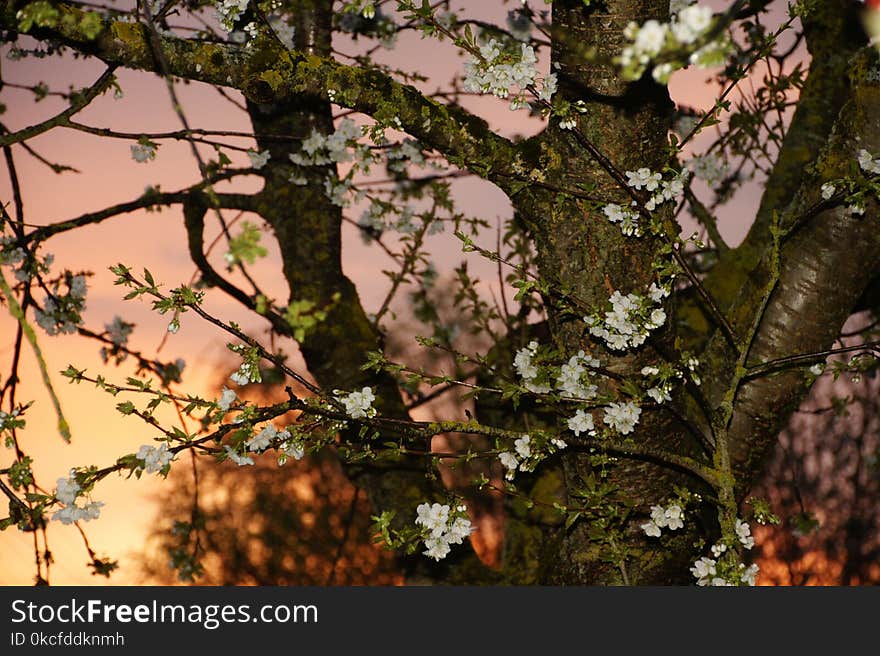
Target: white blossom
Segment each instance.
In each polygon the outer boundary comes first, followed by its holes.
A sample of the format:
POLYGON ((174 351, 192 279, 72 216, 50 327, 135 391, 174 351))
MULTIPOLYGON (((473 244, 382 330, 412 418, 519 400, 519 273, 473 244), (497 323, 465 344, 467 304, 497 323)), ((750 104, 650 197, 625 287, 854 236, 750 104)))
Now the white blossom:
POLYGON ((241 386, 247 385, 252 382, 261 382, 261 375, 257 366, 250 362, 244 361, 239 367, 237 371, 230 375, 230 380, 241 386))
POLYGON ((528 87, 535 87, 542 98, 549 99, 556 87, 556 77, 540 79, 536 66, 537 58, 532 47, 526 43, 521 43, 517 53, 504 52, 501 42, 491 39, 479 46, 480 57, 475 56, 465 63, 465 72, 464 89, 470 92, 491 94, 504 100, 513 94, 512 110, 526 106, 525 92, 528 87))
POLYGON ((268 448, 273 440, 275 439, 278 433, 277 429, 270 422, 254 436, 246 442, 247 450, 253 452, 261 452, 268 448))
POLYGON ((668 288, 663 287, 659 287, 657 284, 652 282, 648 294, 649 298, 655 303, 660 303, 662 299, 668 296, 670 292, 668 288))
POLYGON ((667 401, 671 401, 671 396, 669 388, 665 385, 658 387, 653 387, 647 390, 646 394, 658 404, 662 404, 667 401))
POLYGON ((856 202, 846 207, 848 213, 854 216, 859 216, 864 215, 866 209, 863 203, 859 202, 856 202))
POLYGON ((735 531, 740 542, 745 549, 752 549, 755 543, 754 538, 751 534, 749 524, 738 518, 737 517, 735 525, 735 531))
POLYGON ((625 236, 641 236, 642 232, 639 223, 639 212, 626 208, 614 203, 609 203, 603 208, 603 212, 608 220, 613 223, 619 223, 621 231, 625 236))
POLYGON ((716 571, 716 560, 706 557, 702 557, 695 562, 693 567, 690 570, 694 577, 698 579, 697 585, 702 586, 706 586, 710 584, 713 577, 715 577, 716 571))
POLYGON ((99 518, 100 514, 100 509, 105 504, 102 502, 89 502, 82 506, 70 505, 60 509, 52 514, 52 519, 67 524, 71 524, 78 521, 91 521, 99 518))
POLYGON ((145 163, 155 159, 157 151, 156 147, 151 144, 146 144, 139 143, 130 146, 132 158, 139 163, 145 163))
POLYGON ((240 455, 233 449, 228 445, 224 445, 224 449, 228 455, 228 459, 232 461, 239 466, 254 465, 254 460, 248 456, 244 455, 240 455))
POLYGON ((111 341, 113 345, 118 347, 126 345, 129 337, 133 329, 133 325, 122 320, 119 316, 115 316, 110 324, 105 324, 105 329, 107 332, 107 338, 111 341))
POLYGON ((450 544, 461 544, 465 538, 469 536, 475 529, 473 528, 469 519, 462 517, 456 517, 448 526, 448 531, 446 535, 447 542, 450 544))
POLYGON ((260 152, 248 149, 247 154, 251 162, 252 167, 259 170, 266 165, 270 158, 270 152, 268 149, 260 152))
POLYGON ((651 518, 648 522, 641 524, 641 528, 648 536, 655 537, 660 537, 663 528, 667 528, 670 530, 678 530, 684 526, 683 519, 683 512, 680 506, 676 504, 672 504, 665 508, 658 505, 651 506, 651 518))
POLYGON ((233 403, 237 400, 237 396, 234 390, 230 390, 224 386, 221 393, 220 399, 216 402, 218 409, 227 412, 233 403))
POLYGON ((450 544, 461 544, 474 530, 469 519, 464 514, 467 509, 463 506, 459 506, 453 511, 449 505, 436 503, 432 504, 422 503, 416 508, 417 516, 414 523, 426 531, 424 542, 426 549, 423 554, 438 561, 446 557, 450 551, 450 544))
POLYGON ((651 537, 661 537, 661 528, 656 525, 653 521, 649 521, 640 525, 645 534, 651 537))
POLYGON ((560 368, 560 373, 557 379, 557 388, 565 397, 589 400, 595 397, 598 389, 596 385, 582 382, 587 372, 587 367, 598 367, 601 363, 596 359, 588 355, 581 349, 577 355, 573 356, 564 364, 560 368))
POLYGON ((137 452, 136 457, 144 462, 143 469, 146 473, 155 473, 160 471, 173 460, 174 454, 168 450, 168 444, 162 443, 157 447, 146 444, 141 446, 137 452))
POLYGON ((656 56, 662 49, 666 40, 669 29, 669 26, 652 19, 645 22, 639 29, 635 37, 634 47, 643 55, 649 57, 656 56))
POLYGON ((729 164, 713 152, 707 154, 696 156, 686 162, 686 166, 691 170, 695 177, 704 181, 711 187, 716 187, 729 175, 729 164))
POLYGON ((301 460, 305 454, 305 448, 301 441, 293 438, 289 432, 285 430, 277 433, 277 438, 281 443, 278 448, 279 455, 278 458, 278 465, 281 466, 285 464, 288 459, 301 460))
POLYGON ((834 184, 830 183, 826 183, 821 186, 821 195, 824 200, 829 200, 833 197, 836 192, 836 188, 834 184))
POLYGON ((449 505, 436 503, 432 504, 422 503, 417 508, 417 516, 415 523, 422 526, 431 532, 432 537, 440 537, 446 530, 446 524, 449 517, 450 509, 449 505))
POLYGON ((216 10, 220 21, 227 31, 232 31, 234 25, 247 8, 249 0, 219 0, 216 4, 216 10))
POLYGON ((533 359, 537 353, 539 347, 537 342, 533 340, 524 348, 517 351, 514 358, 514 366, 517 372, 524 382, 526 388, 535 393, 546 393, 552 390, 549 386, 533 382, 539 375, 538 367, 533 363, 533 359))
POLYGON ((648 191, 655 191, 659 186, 663 176, 659 173, 655 172, 646 167, 642 167, 635 171, 626 171, 627 181, 628 185, 638 190, 645 189, 648 191))
POLYGON ((711 551, 714 557, 717 559, 727 551, 727 545, 721 542, 719 542, 711 547, 711 551))
POLYGON ((516 456, 510 452, 504 451, 499 454, 499 459, 501 463, 507 471, 505 475, 505 479, 511 480, 513 479, 516 471, 520 463, 516 456))
MULTIPOLYGON (((352 149, 356 144, 356 140, 363 135, 362 129, 351 119, 346 118, 342 120, 332 133, 326 134, 313 129, 308 137, 302 141, 300 151, 289 156, 290 160, 295 164, 306 166, 317 165, 324 165, 351 161, 353 157, 352 149)), ((364 148, 360 156, 368 156, 369 151, 364 148)))
POLYGON ((57 479, 57 484, 55 496, 62 504, 67 505, 73 504, 81 489, 72 472, 67 478, 61 478, 57 479))
POLYGON ((438 561, 446 557, 451 550, 448 542, 440 537, 435 538, 429 538, 425 540, 426 550, 422 553, 426 556, 438 561))
POLYGON ((334 393, 339 401, 343 404, 346 414, 354 419, 359 419, 368 417, 372 417, 376 415, 376 409, 371 406, 375 398, 374 393, 370 387, 363 387, 360 391, 356 391, 345 395, 340 396, 341 392, 335 389, 334 393))
POLYGON ((861 169, 868 175, 875 175, 880 174, 880 158, 874 158, 870 152, 864 149, 861 149, 858 155, 858 162, 861 169))
POLYGON ((641 409, 632 401, 623 403, 611 403, 604 413, 603 421, 607 425, 622 435, 626 435, 632 432, 639 420, 641 409))
POLYGON ((681 528, 684 526, 683 519, 683 512, 680 506, 675 504, 672 504, 665 509, 665 516, 667 521, 667 525, 670 530, 676 530, 681 528))
POLYGON ((682 44, 692 44, 698 39, 711 27, 712 21, 712 10, 709 6, 695 5, 690 5, 677 13, 671 24, 671 30, 676 39, 682 44))
POLYGON ((590 435, 594 434, 595 431, 593 415, 581 409, 578 409, 573 417, 569 418, 567 424, 568 428, 579 437, 583 433, 590 435))
POLYGON ((659 327, 666 319, 665 311, 652 305, 649 299, 632 293, 624 295, 616 289, 608 300, 612 307, 611 311, 605 312, 603 318, 598 315, 585 316, 584 320, 590 327, 590 333, 604 341, 608 347, 614 350, 624 350, 628 348, 635 348, 642 345, 651 331, 659 327))
POLYGON ((531 456, 530 437, 529 435, 524 435, 514 441, 515 450, 519 457, 524 460, 529 458, 531 456))
POLYGON ((747 585, 752 586, 756 585, 756 578, 759 571, 759 566, 756 564, 752 564, 744 569, 744 570, 741 574, 741 581, 747 585))

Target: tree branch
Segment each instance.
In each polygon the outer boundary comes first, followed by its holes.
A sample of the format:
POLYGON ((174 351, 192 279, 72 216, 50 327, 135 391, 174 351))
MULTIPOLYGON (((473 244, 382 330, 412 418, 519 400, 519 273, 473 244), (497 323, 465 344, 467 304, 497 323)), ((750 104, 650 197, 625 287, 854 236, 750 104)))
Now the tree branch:
MULTIPOLYGON (((170 75, 240 90, 250 101, 262 104, 276 102, 301 94, 315 95, 356 111, 388 121, 396 118, 403 130, 443 154, 455 165, 492 180, 496 170, 510 173, 520 153, 514 144, 491 131, 485 121, 456 106, 445 105, 426 97, 413 86, 402 84, 378 70, 341 64, 331 59, 293 50, 285 51, 274 39, 258 38, 246 47, 159 35, 156 40, 170 75)), ((67 4, 51 3, 60 12, 56 27, 32 27, 26 33, 38 39, 59 41, 80 52, 93 55, 110 64, 161 73, 162 66, 152 51, 149 30, 145 25, 106 20, 98 37, 91 40, 80 26, 86 12, 67 4)), ((0 28, 18 30, 17 11, 29 3, 22 0, 6 0, 0 13, 0 28)))
POLYGON ((116 66, 112 65, 105 71, 95 83, 78 94, 71 94, 71 105, 64 111, 44 121, 18 131, 0 136, 0 148, 29 139, 58 126, 67 124, 71 117, 85 108, 97 97, 104 92, 113 79, 116 66))
MULTIPOLYGON (((65 221, 51 224, 33 230, 24 237, 25 244, 32 242, 40 243, 57 234, 88 225, 96 224, 113 217, 140 209, 184 202, 192 192, 197 191, 214 182, 225 180, 250 171, 236 169, 221 172, 188 188, 175 192, 163 192, 147 193, 132 201, 118 204, 65 221)), ((235 209, 242 204, 242 196, 238 194, 215 194, 220 207, 228 207, 235 209)))

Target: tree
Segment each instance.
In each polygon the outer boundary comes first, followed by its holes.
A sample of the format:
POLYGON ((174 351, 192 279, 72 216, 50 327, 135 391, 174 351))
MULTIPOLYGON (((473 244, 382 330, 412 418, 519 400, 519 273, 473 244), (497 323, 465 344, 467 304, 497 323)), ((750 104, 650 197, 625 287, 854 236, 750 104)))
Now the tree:
MULTIPOLYGON (((78 468, 50 494, 33 485, 28 459, 18 440, 28 407, 14 404, 16 365, 4 388, 3 428, 16 457, 7 471, 10 519, 24 530, 42 529, 49 514, 65 522, 86 521, 100 512, 88 492, 111 472, 166 474, 183 452, 245 465, 267 450, 283 461, 329 449, 345 464, 347 477, 368 496, 376 534, 397 551, 409 578, 457 583, 656 584, 753 584, 749 521, 773 522, 768 503, 748 496, 783 428, 832 355, 833 374, 874 367, 877 344, 871 318, 855 346, 834 346, 851 314, 876 311, 880 145, 880 68, 862 22, 863 6, 850 0, 802 1, 781 12, 777 2, 737 0, 719 11, 683 0, 564 0, 515 4, 506 26, 488 24, 442 2, 220 2, 215 7, 222 28, 183 29, 174 22, 212 15, 201 3, 142 3, 133 11, 101 10, 73 2, 6 0, 0 20, 17 56, 36 38, 41 54, 76 53, 100 59, 108 68, 92 87, 69 94, 70 109, 36 125, 0 136, 7 155, 49 129, 70 128, 133 141, 133 157, 152 161, 163 138, 188 140, 202 179, 173 193, 152 188, 138 199, 57 224, 29 227, 19 201, 4 213, 4 260, 18 275, 3 286, 7 306, 19 323, 16 354, 26 340, 39 353, 30 316, 49 334, 74 331, 104 341, 109 358, 133 353, 143 374, 120 384, 70 366, 63 376, 117 394, 134 395, 117 409, 154 425, 162 439, 104 468, 78 468), (148 272, 111 261, 117 284, 170 319, 169 332, 194 315, 226 332, 241 363, 231 378, 241 388, 260 383, 286 392, 270 404, 249 403, 226 389, 216 401, 171 390, 181 372, 130 349, 124 320, 100 333, 81 326, 85 277, 53 270, 37 250, 50 237, 142 208, 179 204, 199 282, 167 289, 148 272), (183 128, 173 133, 123 133, 77 121, 76 114, 114 85, 119 66, 163 75, 183 128), (463 265, 450 287, 460 323, 490 343, 465 344, 441 317, 426 245, 430 232, 450 225, 464 252, 495 262, 517 297, 492 304, 463 265), (359 229, 382 249, 388 234, 398 233, 388 300, 370 317, 342 267, 341 230, 349 206, 365 207, 359 229), (453 46, 467 57, 462 78, 436 94, 417 89, 418 75, 371 57, 398 33, 416 30, 428 49, 453 46), (190 124, 175 92, 181 80, 241 92, 253 132, 209 131, 190 124), (443 370, 393 358, 384 346, 392 324, 391 299, 409 288, 415 314, 433 333, 420 339, 423 348, 451 357, 443 370), (496 241, 452 201, 451 181, 463 175, 478 176, 504 192, 515 211, 496 241), (506 518, 500 566, 487 567, 470 546, 467 504, 481 494, 502 494, 506 518), (269 298, 247 270, 264 252, 257 223, 242 223, 234 234, 223 213, 229 209, 260 215, 279 245, 288 299, 269 298), (713 107, 701 113, 672 104, 666 82, 683 67, 712 68, 722 89, 713 107), (520 117, 542 118, 547 125, 532 138, 506 138, 462 106, 470 95, 496 96, 520 117), (763 187, 760 205, 741 244, 726 244, 714 214, 752 179, 763 187), (265 344, 206 310, 205 295, 221 293, 264 318, 275 337, 265 344), (412 407, 446 393, 466 394, 471 408, 431 421, 413 420, 412 407), (205 225, 216 217, 226 241, 227 272, 218 271, 206 252, 205 225), (200 421, 195 431, 161 423, 153 412, 166 405, 200 421), (350 58, 333 49, 335 31, 372 44, 350 58), (263 185, 257 193, 217 190, 224 181, 255 174, 263 185), (249 167, 237 168, 227 154, 241 136, 250 136, 249 167), (688 159, 696 135, 718 126, 705 152, 688 159), (468 463, 468 476, 450 487, 438 473, 468 463), (292 366, 283 351, 296 341, 309 373, 292 366), (439 451, 432 438, 451 433, 467 446, 439 451), (679 220, 691 215, 703 233, 683 238, 679 220), (797 62, 801 41, 809 48, 809 66, 797 62), (384 166, 389 184, 369 175, 384 166), (199 144, 216 149, 210 161, 199 144)), ((176 564, 185 575, 198 573, 198 521, 181 527, 194 545, 176 564)))

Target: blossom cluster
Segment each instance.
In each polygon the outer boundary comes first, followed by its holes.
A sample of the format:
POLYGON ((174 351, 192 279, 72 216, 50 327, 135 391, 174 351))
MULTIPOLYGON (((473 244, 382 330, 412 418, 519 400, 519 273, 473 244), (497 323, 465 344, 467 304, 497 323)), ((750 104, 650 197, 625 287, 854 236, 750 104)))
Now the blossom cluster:
POLYGON ((725 159, 714 153, 706 153, 706 154, 695 156, 685 162, 685 166, 693 173, 695 177, 706 182, 711 187, 716 187, 722 183, 730 173, 729 164, 725 159))
POLYGON ((302 141, 301 150, 289 156, 291 161, 295 164, 306 166, 326 165, 350 161, 354 158, 351 147, 355 146, 357 141, 363 134, 362 130, 354 121, 346 118, 340 122, 333 133, 326 134, 313 129, 308 137, 302 141))
MULTIPOLYGON (((300 166, 325 166, 346 162, 353 162, 345 178, 338 178, 335 171, 329 171, 324 180, 324 193, 336 206, 345 207, 368 198, 366 192, 358 189, 354 184, 355 173, 368 173, 379 157, 370 145, 358 142, 365 131, 350 119, 343 119, 333 133, 325 134, 314 130, 303 142, 299 152, 290 155, 290 161, 300 166)), ((413 221, 414 213, 411 208, 381 201, 370 197, 371 203, 358 223, 363 226, 380 232, 391 226, 401 232, 414 232, 418 227, 413 221), (392 213, 399 216, 392 225, 384 218, 392 213)), ((381 131, 377 125, 370 133, 376 143, 386 155, 387 168, 393 175, 404 174, 408 165, 425 166, 427 161, 420 144, 409 138, 397 144, 391 144, 383 137, 376 136, 381 131)), ((293 184, 303 185, 309 182, 301 171, 296 171, 288 178, 293 184)), ((391 123, 397 129, 401 129, 400 121, 396 117, 391 123)), ((437 227, 441 228, 442 224, 436 222, 437 227)))
POLYGON ((631 236, 638 237, 642 235, 642 229, 639 223, 640 216, 638 210, 624 207, 615 203, 609 203, 604 206, 603 211, 607 219, 612 223, 618 223, 622 233, 626 236, 631 236))
POLYGON ((354 419, 358 419, 376 416, 376 409, 371 406, 375 399, 374 393, 370 387, 364 387, 359 391, 355 391, 344 395, 340 390, 334 390, 334 394, 339 402, 343 404, 346 414, 354 419))
POLYGON ((759 569, 758 564, 753 564, 747 567, 744 563, 738 563, 734 569, 725 572, 721 566, 718 560, 707 557, 702 557, 695 562, 690 571, 697 580, 697 586, 723 587, 739 585, 754 586, 759 569))
POLYGON ((14 272, 15 279, 20 282, 28 282, 38 273, 48 273, 55 257, 51 254, 47 254, 41 259, 37 257, 35 253, 28 253, 19 245, 16 237, 11 235, 0 236, 0 265, 17 265, 18 267, 14 272))
POLYGON ((412 139, 406 139, 393 147, 386 149, 387 170, 394 172, 403 172, 408 165, 424 166, 426 162, 421 146, 418 142, 412 139))
POLYGON ((139 449, 136 455, 137 459, 143 463, 139 468, 147 473, 155 473, 160 472, 170 464, 174 456, 172 452, 168 450, 168 445, 164 442, 157 447, 150 445, 142 445, 139 449))
POLYGON ((249 439, 245 443, 248 451, 258 453, 265 451, 271 444, 279 434, 279 433, 273 424, 269 423, 249 439))
POLYGON ((258 367, 255 362, 246 361, 241 364, 237 370, 230 375, 230 380, 241 386, 247 385, 252 382, 261 382, 261 375, 258 367))
MULTIPOLYGON (((723 542, 719 542, 711 547, 712 558, 702 557, 696 561, 690 571, 697 580, 697 586, 721 586, 744 585, 754 586, 759 569, 757 563, 749 566, 729 560, 723 560, 722 556, 728 552, 728 545, 723 542)), ((755 543, 749 524, 738 517, 735 522, 734 532, 737 540, 743 548, 749 550, 753 548, 755 543)))
POLYGON ((422 503, 417 508, 417 516, 414 523, 421 528, 425 548, 424 555, 438 561, 446 557, 450 551, 450 546, 454 544, 461 544, 474 530, 466 513, 466 507, 462 505, 457 506, 453 512, 449 505, 436 503, 432 504, 422 503))
POLYGON ((50 335, 76 333, 77 325, 82 322, 81 313, 84 309, 86 292, 87 290, 85 276, 81 275, 76 275, 66 272, 63 278, 67 287, 67 293, 60 296, 60 281, 55 283, 51 295, 46 297, 42 310, 35 310, 36 322, 50 335))
POLYGON ((599 360, 586 354, 582 349, 577 354, 571 357, 565 364, 561 365, 559 375, 557 379, 557 388, 563 397, 587 400, 594 398, 597 393, 597 386, 591 383, 588 377, 588 369, 601 366, 599 360))
POLYGON ((236 371, 231 374, 229 378, 238 385, 243 386, 253 383, 258 383, 262 381, 262 376, 259 366, 260 355, 256 349, 245 344, 231 344, 227 346, 231 351, 241 356, 243 361, 236 371))
MULTIPOLYGON (((419 221, 431 221, 426 233, 430 236, 443 231, 444 225, 443 221, 432 215, 425 215, 417 214, 411 206, 385 202, 374 198, 357 223, 363 228, 368 228, 376 233, 381 233, 387 230, 392 229, 402 234, 411 234, 420 229, 419 221)), ((369 234, 364 234, 367 243, 372 238, 369 234)))
POLYGON ((667 59, 663 62, 653 67, 652 75, 657 82, 666 83, 673 72, 690 63, 704 68, 721 64, 730 49, 730 42, 726 36, 701 44, 714 25, 713 11, 710 7, 689 2, 674 2, 671 7, 673 15, 670 23, 662 23, 656 20, 649 20, 641 25, 631 21, 623 33, 630 43, 623 50, 619 58, 625 76, 629 79, 639 79, 653 60, 667 59), (689 54, 685 62, 681 60, 682 51, 689 54))
POLYGON ((117 364, 121 362, 125 359, 127 354, 123 349, 128 343, 129 338, 134 328, 134 324, 125 321, 117 315, 112 320, 110 323, 105 324, 106 338, 110 341, 111 347, 101 347, 100 354, 103 362, 107 362, 111 356, 115 356, 117 364))
POLYGON ((518 468, 522 471, 530 471, 531 468, 527 461, 532 456, 531 441, 531 436, 527 434, 517 438, 514 442, 514 452, 504 451, 499 454, 499 460, 506 470, 505 479, 512 480, 518 468))
POLYGON ((547 393, 551 391, 551 387, 544 383, 537 383, 541 373, 535 361, 539 346, 537 341, 531 340, 527 346, 517 351, 515 355, 513 363, 517 373, 523 380, 525 388, 534 393, 547 393))
POLYGON ((488 93, 504 99, 512 96, 510 108, 514 110, 526 106, 526 91, 533 87, 541 100, 550 100, 557 87, 556 75, 551 73, 544 77, 540 77, 536 67, 537 59, 533 47, 521 42, 516 50, 505 49, 504 45, 496 39, 491 39, 479 47, 479 56, 475 56, 465 63, 464 89, 469 92, 488 93))
MULTIPOLYGON (((690 173, 686 168, 666 181, 661 173, 653 171, 645 166, 635 171, 626 171, 628 185, 637 190, 644 190, 655 193, 645 202, 645 210, 652 211, 664 203, 678 199, 684 191, 690 173)), ((634 201, 631 208, 622 206, 615 203, 609 203, 604 206, 603 213, 610 222, 619 224, 622 233, 626 236, 640 237, 643 233, 643 229, 639 222, 640 215, 634 201)))
POLYGON ((646 394, 659 405, 671 400, 671 392, 673 388, 673 378, 683 378, 683 373, 672 367, 666 366, 662 369, 654 366, 647 366, 642 368, 641 375, 649 379, 651 386, 646 390, 646 394))
POLYGON ((249 150, 246 152, 253 168, 258 170, 263 168, 268 162, 271 155, 269 149, 261 151, 249 150))
POLYGON ((858 162, 861 169, 868 175, 876 175, 880 174, 880 158, 874 158, 870 152, 864 149, 861 149, 858 155, 858 162))
POLYGON ((82 495, 83 491, 75 477, 74 471, 72 469, 68 478, 58 478, 57 483, 55 498, 64 506, 52 515, 52 519, 60 521, 64 524, 71 524, 77 521, 89 521, 99 518, 100 510, 104 503, 91 501, 77 506, 77 498, 82 495))
POLYGON ((237 396, 234 390, 230 390, 224 386, 222 389, 220 399, 216 402, 218 409, 224 412, 224 413, 229 411, 233 403, 237 400, 237 396))
POLYGON ((254 465, 254 460, 250 457, 240 453, 229 445, 224 445, 224 450, 227 454, 227 458, 239 466, 254 465))
POLYGON ((603 422, 612 429, 622 435, 626 435, 633 432, 639 420, 641 414, 641 410, 637 404, 631 401, 623 402, 610 403, 604 413, 603 422))
POLYGON ((651 331, 660 327, 666 320, 666 312, 658 305, 667 292, 653 283, 647 297, 631 293, 624 295, 616 289, 608 300, 612 307, 611 311, 605 312, 603 317, 597 315, 587 315, 583 319, 590 328, 590 333, 604 341, 608 347, 614 350, 624 350, 640 346, 644 343, 651 331))
POLYGON ((219 0, 216 4, 216 9, 219 21, 227 31, 233 31, 235 24, 247 9, 250 0, 219 0))
POLYGON ((754 538, 751 533, 749 524, 737 517, 735 525, 735 531, 739 541, 745 549, 752 549, 755 543, 754 538))
MULTIPOLYGON (((247 452, 257 454, 264 452, 275 444, 278 454, 278 466, 284 465, 290 459, 300 460, 305 456, 305 450, 301 440, 292 436, 289 430, 278 430, 272 423, 268 423, 243 443, 247 452)), ((254 464, 253 458, 246 454, 241 454, 235 449, 228 446, 224 446, 230 460, 241 466, 254 464)))
POLYGON ((4 264, 9 265, 16 264, 25 260, 26 256, 25 250, 21 247, 17 245, 17 241, 15 237, 11 235, 0 237, 0 264, 4 264))
POLYGON ((594 420, 592 414, 582 409, 578 409, 573 417, 567 419, 567 427, 578 437, 583 433, 590 435, 595 435, 595 429, 594 420))
POLYGON ((663 528, 673 531, 683 528, 683 511, 680 505, 676 504, 671 504, 666 507, 655 505, 651 507, 651 519, 640 526, 646 535, 653 537, 660 537, 663 528))
POLYGON ((155 159, 157 152, 157 145, 151 142, 140 142, 130 147, 132 158, 139 163, 146 163, 155 159))

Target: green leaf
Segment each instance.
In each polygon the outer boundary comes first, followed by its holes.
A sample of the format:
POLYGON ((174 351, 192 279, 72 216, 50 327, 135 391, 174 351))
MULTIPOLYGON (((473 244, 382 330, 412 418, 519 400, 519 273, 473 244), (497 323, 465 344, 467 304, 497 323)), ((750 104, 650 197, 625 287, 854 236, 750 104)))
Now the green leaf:
POLYGON ((84 13, 79 25, 80 29, 86 38, 90 40, 96 39, 103 29, 103 24, 100 15, 96 12, 89 11, 84 13))
POLYGON ((125 415, 129 415, 135 412, 135 407, 131 401, 128 401, 117 404, 116 408, 121 414, 125 415))
POLYGON ((23 7, 16 15, 19 21, 18 28, 20 32, 29 32, 34 26, 39 27, 53 27, 57 25, 60 14, 58 10, 48 2, 44 0, 39 0, 23 7))
POLYGON ((253 265, 257 258, 265 257, 268 252, 264 247, 259 244, 261 237, 261 230, 256 224, 246 221, 242 225, 242 229, 240 233, 229 241, 229 251, 227 255, 227 260, 232 264, 240 262, 246 262, 253 265))

